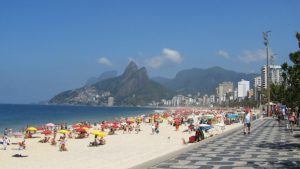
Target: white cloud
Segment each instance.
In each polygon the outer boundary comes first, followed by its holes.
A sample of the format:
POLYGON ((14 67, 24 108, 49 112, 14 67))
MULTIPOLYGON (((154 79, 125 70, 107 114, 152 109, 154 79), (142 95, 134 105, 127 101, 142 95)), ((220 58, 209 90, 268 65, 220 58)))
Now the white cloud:
POLYGON ((149 59, 146 59, 146 65, 147 65, 152 68, 158 68, 163 65, 165 60, 163 60, 165 59, 159 56, 157 57, 153 57, 149 59))
POLYGON ((164 48, 162 52, 164 57, 176 63, 180 63, 182 60, 182 58, 179 52, 178 51, 166 48, 164 48))
POLYGON ((112 66, 112 64, 110 60, 104 57, 103 57, 99 59, 98 62, 98 63, 109 66, 112 66))
POLYGON ((217 53, 217 55, 226 59, 229 59, 230 58, 229 54, 225 51, 223 50, 219 50, 217 53))
MULTIPOLYGON (((258 49, 260 50, 253 51, 247 50, 243 51, 241 55, 238 57, 240 61, 241 61, 246 64, 249 64, 254 62, 258 62, 266 60, 266 51, 262 49, 258 49)), ((272 51, 270 49, 270 55, 269 53, 270 57, 272 55, 272 51)))

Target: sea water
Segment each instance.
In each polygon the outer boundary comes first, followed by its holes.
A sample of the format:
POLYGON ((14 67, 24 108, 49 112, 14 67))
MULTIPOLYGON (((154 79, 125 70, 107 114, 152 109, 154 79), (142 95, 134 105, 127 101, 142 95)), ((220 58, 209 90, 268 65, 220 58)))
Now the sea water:
POLYGON ((88 121, 94 123, 106 120, 113 120, 116 118, 124 117, 133 116, 144 114, 149 114, 153 113, 157 110, 162 110, 157 108, 133 107, 102 107, 80 106, 68 106, 46 105, 26 105, 4 104, 0 104, 0 134, 2 134, 5 128, 10 128, 16 131, 21 129, 27 126, 39 126, 43 125, 47 123, 54 123, 56 124, 65 123, 71 124, 77 122, 88 121))

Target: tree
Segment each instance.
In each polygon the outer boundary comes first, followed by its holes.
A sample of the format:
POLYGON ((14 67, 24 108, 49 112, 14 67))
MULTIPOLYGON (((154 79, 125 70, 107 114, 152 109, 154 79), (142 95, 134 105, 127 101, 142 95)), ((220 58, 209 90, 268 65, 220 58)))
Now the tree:
POLYGON ((299 49, 300 47, 300 33, 298 31, 296 34, 296 37, 298 41, 299 49))
MULTIPOLYGON (((282 97, 282 100, 285 101, 288 107, 292 108, 293 111, 297 110, 297 116, 299 120, 300 106, 300 57, 300 33, 298 32, 297 31, 296 36, 296 37, 298 41, 298 45, 299 49, 296 52, 290 53, 289 57, 290 61, 291 59, 292 65, 288 65, 288 63, 284 63, 282 66, 283 72, 282 76, 284 81, 283 82, 283 87, 284 85, 283 92, 284 96, 282 96, 278 95, 278 98, 282 97)), ((297 125, 299 125, 299 121, 298 119, 297 125)))

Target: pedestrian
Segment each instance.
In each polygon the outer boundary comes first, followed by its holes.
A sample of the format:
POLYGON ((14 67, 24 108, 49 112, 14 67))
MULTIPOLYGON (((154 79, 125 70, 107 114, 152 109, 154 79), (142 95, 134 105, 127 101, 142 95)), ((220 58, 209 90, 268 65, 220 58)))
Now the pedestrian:
POLYGON ((152 134, 155 134, 155 126, 153 122, 151 126, 152 134))
POLYGON ((4 132, 4 136, 7 136, 8 134, 8 128, 5 128, 4 132))
POLYGON ((244 114, 243 122, 244 124, 244 135, 248 133, 249 135, 250 133, 251 123, 252 117, 251 119, 251 114, 247 109, 244 114))
POLYGON ((5 151, 7 147, 10 143, 10 140, 5 136, 3 138, 3 148, 5 151))

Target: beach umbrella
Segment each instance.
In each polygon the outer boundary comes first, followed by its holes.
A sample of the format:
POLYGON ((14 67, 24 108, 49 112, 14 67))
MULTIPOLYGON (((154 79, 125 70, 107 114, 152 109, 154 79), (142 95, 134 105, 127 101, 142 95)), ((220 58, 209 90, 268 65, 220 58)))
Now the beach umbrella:
POLYGON ((237 118, 239 116, 236 114, 231 114, 227 116, 229 117, 227 118, 234 119, 232 118, 237 118))
POLYGON ((96 135, 100 133, 101 133, 101 131, 95 130, 89 133, 92 133, 90 134, 96 135))
POLYGON ((47 123, 46 126, 47 127, 55 127, 55 124, 51 123, 47 123))
POLYGON ((86 129, 82 128, 76 128, 76 130, 75 128, 76 132, 85 133, 87 132, 86 129))
POLYGON ((69 133, 69 131, 67 130, 59 130, 58 133, 65 134, 69 133))
POLYGON ((200 124, 199 127, 207 127, 211 125, 205 124, 200 124))
POLYGON ((210 126, 202 127, 200 125, 199 129, 201 130, 205 130, 206 131, 213 128, 213 126, 209 125, 210 126))
POLYGON ((204 116, 208 119, 213 119, 214 117, 214 115, 210 114, 208 114, 204 116))
POLYGON ((48 135, 52 134, 52 131, 48 130, 46 130, 41 133, 42 134, 48 135))
POLYGON ((29 127, 28 129, 27 127, 27 131, 37 131, 37 128, 33 127, 29 127))
POLYGON ((91 134, 101 137, 105 137, 107 134, 104 132, 99 131, 95 130, 96 131, 92 131, 91 134))
POLYGON ((36 127, 36 129, 40 131, 40 130, 44 130, 44 128, 42 127, 36 127))
POLYGON ((104 137, 108 135, 104 132, 101 132, 97 134, 97 136, 102 137, 104 137))
POLYGON ((16 137, 22 137, 23 135, 23 133, 19 132, 15 132, 12 134, 16 137))

